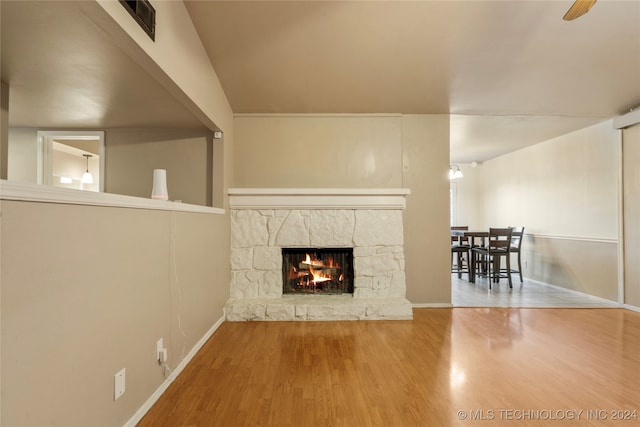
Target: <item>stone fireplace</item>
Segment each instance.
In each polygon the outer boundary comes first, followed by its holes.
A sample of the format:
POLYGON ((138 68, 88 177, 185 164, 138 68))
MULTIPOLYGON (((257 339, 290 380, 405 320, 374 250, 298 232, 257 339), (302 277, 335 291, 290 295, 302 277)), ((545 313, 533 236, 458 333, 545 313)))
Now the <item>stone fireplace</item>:
POLYGON ((412 319, 411 305, 405 297, 406 286, 405 281, 402 213, 409 190, 400 189, 230 189, 231 229, 231 279, 230 298, 225 307, 226 318, 230 321, 261 320, 323 320, 412 319), (288 261, 282 254, 295 254, 288 261), (352 266, 344 265, 347 260, 352 266))

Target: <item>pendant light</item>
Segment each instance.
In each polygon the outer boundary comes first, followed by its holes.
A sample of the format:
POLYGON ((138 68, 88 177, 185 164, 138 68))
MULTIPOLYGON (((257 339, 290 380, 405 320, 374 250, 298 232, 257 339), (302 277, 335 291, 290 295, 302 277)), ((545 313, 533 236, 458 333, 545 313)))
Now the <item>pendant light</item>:
POLYGON ((86 157, 87 162, 87 166, 86 171, 82 176, 81 181, 84 184, 91 184, 94 182, 92 174, 89 171, 89 159, 93 156, 89 154, 83 154, 83 157, 86 157))

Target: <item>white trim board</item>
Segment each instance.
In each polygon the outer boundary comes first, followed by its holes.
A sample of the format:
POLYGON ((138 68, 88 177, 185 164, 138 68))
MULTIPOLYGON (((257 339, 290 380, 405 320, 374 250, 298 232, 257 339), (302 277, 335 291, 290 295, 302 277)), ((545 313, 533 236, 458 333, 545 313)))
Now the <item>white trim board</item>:
POLYGON ((631 311, 638 312, 640 313, 640 307, 635 306, 628 304, 622 304, 622 307, 631 311))
POLYGON ((613 125, 614 129, 622 129, 639 124, 640 122, 640 108, 636 108, 636 109, 629 112, 621 116, 619 116, 613 119, 613 125))
POLYGON ((332 188, 328 189, 306 188, 230 188, 228 191, 230 208, 235 209, 404 209, 406 205, 406 196, 410 194, 410 190, 401 188, 387 189, 364 189, 332 188))
POLYGON ((591 242, 600 243, 617 244, 618 240, 614 238, 604 238, 584 236, 568 236, 545 234, 525 233, 525 237, 530 238, 535 238, 557 240, 567 240, 576 241, 591 242))

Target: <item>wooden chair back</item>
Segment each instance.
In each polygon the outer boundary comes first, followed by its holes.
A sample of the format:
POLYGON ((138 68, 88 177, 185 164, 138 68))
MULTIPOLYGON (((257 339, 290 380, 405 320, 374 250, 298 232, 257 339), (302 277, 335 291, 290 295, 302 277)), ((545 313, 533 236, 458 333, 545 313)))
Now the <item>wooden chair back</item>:
MULTIPOLYGON (((464 245, 468 245, 469 239, 468 237, 464 236, 456 236, 452 235, 451 238, 451 244, 454 245, 458 245, 462 244, 464 245)), ((455 231, 468 231, 470 227, 466 226, 451 226, 450 230, 455 231)))
POLYGON ((511 245, 512 231, 513 230, 509 227, 505 228, 489 228, 489 236, 487 246, 489 254, 496 253, 504 252, 508 252, 511 245))
POLYGON ((511 248, 510 246, 512 252, 519 252, 521 247, 524 233, 524 227, 509 227, 512 229, 511 246, 511 248))

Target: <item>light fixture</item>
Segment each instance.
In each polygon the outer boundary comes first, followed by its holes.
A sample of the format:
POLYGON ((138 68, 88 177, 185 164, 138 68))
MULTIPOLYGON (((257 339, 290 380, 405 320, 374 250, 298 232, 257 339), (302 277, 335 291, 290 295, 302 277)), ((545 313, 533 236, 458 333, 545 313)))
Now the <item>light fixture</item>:
POLYGON ((60 175, 60 183, 65 184, 72 184, 73 182, 72 178, 71 177, 66 175, 62 175, 61 177, 60 175))
POLYGON ((449 175, 449 179, 454 179, 461 178, 464 176, 460 169, 458 165, 450 165, 449 175))
POLYGON ((86 172, 82 175, 81 182, 84 184, 91 184, 94 182, 92 174, 89 171, 89 159, 93 156, 89 154, 83 154, 83 157, 86 157, 87 163, 87 167, 86 172))

